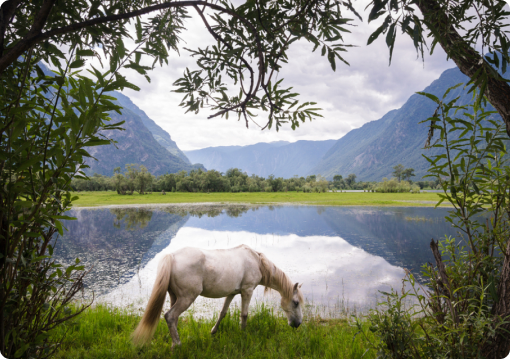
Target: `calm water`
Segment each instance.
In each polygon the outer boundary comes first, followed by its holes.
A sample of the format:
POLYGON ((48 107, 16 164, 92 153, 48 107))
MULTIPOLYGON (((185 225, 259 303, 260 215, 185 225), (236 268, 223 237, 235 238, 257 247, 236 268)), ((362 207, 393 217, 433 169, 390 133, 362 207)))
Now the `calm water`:
MULTIPOLYGON (((98 300, 137 309, 145 306, 151 291, 159 258, 165 254, 186 246, 206 248, 229 248, 244 244, 263 252, 295 281, 303 283, 303 291, 308 301, 328 307, 334 306, 343 301, 352 306, 373 306, 377 300, 378 291, 399 288, 406 268, 417 272, 422 264, 434 261, 429 248, 430 240, 456 234, 451 225, 443 221, 448 209, 418 208, 407 207, 399 208, 358 207, 268 206, 256 208, 220 210, 198 213, 176 212, 170 209, 91 209, 73 210, 70 215, 77 217, 78 221, 66 221, 67 233, 57 241, 55 253, 59 261, 71 264, 77 256, 91 271, 86 279, 87 293, 94 292, 98 300)), ((200 299, 192 309, 198 314, 221 308, 222 300, 200 299)), ((255 302, 275 300, 274 296, 265 297, 258 291, 255 302)))

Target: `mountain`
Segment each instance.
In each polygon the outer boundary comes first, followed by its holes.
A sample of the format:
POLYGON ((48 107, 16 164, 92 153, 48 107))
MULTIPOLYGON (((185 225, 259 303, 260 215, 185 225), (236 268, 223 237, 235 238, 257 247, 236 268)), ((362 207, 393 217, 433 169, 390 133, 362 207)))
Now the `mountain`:
POLYGON ((192 164, 189 160, 185 155, 178 147, 176 143, 172 140, 170 134, 164 130, 159 126, 151 119, 146 115, 146 113, 139 108, 132 102, 130 98, 121 93, 116 92, 109 94, 117 98, 117 102, 125 109, 127 109, 131 111, 135 114, 139 116, 145 126, 152 134, 155 140, 159 143, 172 154, 182 159, 186 164, 192 164))
POLYGON ((231 146, 211 147, 190 151, 185 151, 186 156, 193 162, 197 162, 203 164, 206 168, 224 172, 231 168, 237 168, 241 169, 249 174, 254 174, 265 177, 272 175, 279 177, 289 178, 295 175, 302 176, 306 176, 310 171, 336 141, 334 140, 326 140, 324 141, 299 141, 292 143, 282 141, 267 143, 258 143, 253 145, 243 146, 231 146))
MULTIPOLYGON (((127 96, 115 91, 107 94, 117 98, 117 103, 123 107, 121 116, 115 112, 110 113, 113 122, 126 121, 123 125, 124 131, 103 131, 103 135, 116 141, 117 145, 108 145, 91 147, 87 149, 92 158, 86 158, 86 164, 90 167, 83 170, 88 175, 95 173, 111 176, 115 167, 120 167, 123 171, 126 164, 137 163, 145 166, 153 175, 160 175, 166 173, 175 173, 183 170, 187 171, 200 168, 205 169, 201 164, 192 165, 188 159, 177 146, 168 133, 161 128, 130 100, 127 96)), ((54 73, 50 71, 46 65, 41 62, 39 64, 44 73, 49 76, 54 76, 54 73)))
MULTIPOLYGON (((432 116, 436 108, 436 104, 424 96, 413 94, 400 109, 390 111, 378 120, 367 123, 360 128, 352 130, 336 142, 323 157, 321 161, 311 169, 311 173, 321 174, 330 180, 335 174, 347 175, 353 173, 357 175, 357 180, 364 181, 380 181, 384 177, 392 177, 392 167, 398 164, 414 168, 416 176, 413 180, 419 180, 426 174, 429 164, 422 155, 432 156, 440 153, 438 148, 423 149, 428 133, 428 124, 418 124, 422 121, 432 116)), ((443 72, 439 78, 431 83, 424 91, 435 95, 441 98, 448 88, 459 83, 467 83, 470 79, 462 74, 457 67, 443 72)), ((472 94, 468 94, 465 88, 461 86, 447 94, 447 101, 451 100, 458 96, 460 97, 458 104, 468 104, 473 102, 472 94)), ((500 115, 492 115, 494 119, 501 120, 500 115)), ((491 105, 485 110, 494 110, 491 105)), ((436 132, 435 139, 439 138, 436 132)))
MULTIPOLYGON (((89 175, 96 173, 111 176, 115 167, 120 167, 123 171, 126 164, 136 163, 143 165, 154 175, 160 175, 166 173, 175 173, 183 170, 187 171, 198 168, 203 168, 203 165, 191 165, 189 161, 185 161, 167 150, 157 141, 138 115, 129 109, 124 107, 121 115, 115 112, 110 114, 113 122, 126 121, 123 125, 124 131, 103 131, 103 135, 116 141, 116 145, 97 146, 88 148, 88 152, 96 159, 88 158, 85 163, 90 167, 84 170, 89 175)), ((119 95, 115 92, 114 96, 119 95)))

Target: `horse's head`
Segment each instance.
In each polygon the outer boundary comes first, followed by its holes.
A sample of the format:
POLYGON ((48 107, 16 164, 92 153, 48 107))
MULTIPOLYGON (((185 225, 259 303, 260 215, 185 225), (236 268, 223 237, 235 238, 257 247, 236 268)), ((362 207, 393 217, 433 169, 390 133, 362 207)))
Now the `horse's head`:
POLYGON ((302 293, 300 289, 301 285, 298 285, 298 283, 294 283, 292 298, 286 298, 282 297, 281 305, 287 316, 289 325, 295 328, 299 327, 302 322, 303 315, 302 312, 302 308, 304 301, 302 293))

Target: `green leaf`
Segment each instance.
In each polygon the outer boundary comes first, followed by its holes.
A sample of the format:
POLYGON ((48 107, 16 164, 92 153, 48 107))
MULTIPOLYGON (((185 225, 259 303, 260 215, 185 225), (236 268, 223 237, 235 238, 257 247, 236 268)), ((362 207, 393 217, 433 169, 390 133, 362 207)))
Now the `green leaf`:
POLYGON ((369 37, 367 43, 367 45, 369 45, 378 38, 381 33, 386 30, 391 21, 391 16, 388 16, 380 27, 375 30, 369 37))
POLYGON ((59 234, 62 236, 63 236, 63 228, 61 222, 57 220, 55 220, 54 224, 57 229, 59 234))
POLYGON ((61 215, 53 215, 49 217, 55 219, 74 220, 78 220, 76 219, 78 218, 69 216, 61 215))
POLYGON ((14 357, 17 358, 21 357, 25 352, 28 348, 28 344, 24 344, 14 353, 14 357))
POLYGON ((415 92, 420 95, 425 96, 438 104, 440 104, 441 103, 439 99, 434 95, 429 93, 423 92, 415 92))
POLYGON ((392 55, 395 43, 396 31, 396 24, 398 23, 392 23, 387 33, 386 40, 387 45, 390 51, 389 62, 390 66, 391 65, 392 55))
POLYGON ((79 68, 84 66, 85 65, 85 61, 82 59, 77 59, 71 63, 69 67, 72 69, 73 68, 79 68))
POLYGON ((89 49, 84 49, 80 50, 77 50, 77 55, 80 56, 95 56, 95 52, 93 50, 89 49))

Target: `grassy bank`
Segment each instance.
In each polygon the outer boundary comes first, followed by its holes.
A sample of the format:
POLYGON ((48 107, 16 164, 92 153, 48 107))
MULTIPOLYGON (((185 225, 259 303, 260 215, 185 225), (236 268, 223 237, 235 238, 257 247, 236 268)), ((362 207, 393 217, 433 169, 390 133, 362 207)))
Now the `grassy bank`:
POLYGON ((438 193, 376 193, 362 192, 332 193, 275 192, 269 193, 264 192, 224 193, 197 193, 177 192, 164 195, 156 193, 141 195, 137 193, 130 195, 120 195, 112 191, 103 191, 101 192, 82 192, 72 194, 80 197, 72 204, 77 207, 101 206, 108 205, 147 204, 199 203, 203 202, 267 204, 290 203, 314 205, 323 205, 340 206, 344 205, 397 206, 433 206, 438 200, 438 193))
POLYGON ((240 329, 240 312, 235 311, 223 320, 217 333, 213 337, 210 333, 215 318, 195 320, 190 316, 181 317, 178 325, 182 346, 172 352, 170 335, 165 322, 161 320, 151 344, 141 348, 134 347, 130 341, 130 336, 140 318, 121 309, 109 309, 104 306, 99 306, 87 310, 71 322, 61 325, 57 330, 61 331, 68 330, 67 338, 55 358, 154 358, 326 358, 375 358, 375 354, 367 350, 362 335, 355 335, 357 330, 344 320, 325 320, 315 319, 304 322, 297 330, 288 326, 285 319, 262 307, 250 313, 246 331, 240 329))

